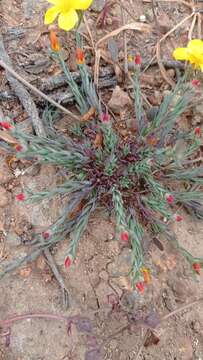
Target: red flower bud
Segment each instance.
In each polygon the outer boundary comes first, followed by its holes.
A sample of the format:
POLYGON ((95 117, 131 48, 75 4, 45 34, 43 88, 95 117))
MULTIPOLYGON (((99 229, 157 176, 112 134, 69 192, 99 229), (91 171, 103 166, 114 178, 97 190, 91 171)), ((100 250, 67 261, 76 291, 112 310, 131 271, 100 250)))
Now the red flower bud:
POLYGON ((108 123, 110 121, 110 117, 108 113, 102 113, 101 117, 101 121, 104 123, 108 123))
POLYGON ((142 60, 140 55, 136 55, 134 60, 136 65, 141 65, 142 60))
POLYGON ((44 232, 43 231, 42 235, 45 240, 49 239, 51 236, 51 231, 48 230, 44 232))
POLYGON ((21 152, 23 150, 23 146, 19 144, 15 146, 16 153, 17 152, 21 152))
POLYGON ((193 79, 191 82, 194 87, 199 87, 201 83, 200 80, 196 79, 193 79))
POLYGON ((199 127, 195 127, 194 131, 195 135, 199 137, 200 135, 201 137, 201 128, 199 127))
POLYGON ((16 196, 16 200, 19 201, 25 201, 26 199, 26 198, 24 193, 20 193, 16 196))
POLYGON ((66 260, 65 258, 65 266, 67 270, 69 269, 72 263, 72 258, 70 256, 67 256, 66 260))
POLYGON ((126 231, 122 231, 121 234, 121 241, 126 242, 128 242, 129 238, 129 233, 126 231))
POLYGON ((192 266, 195 272, 199 275, 200 275, 201 266, 200 263, 193 263, 192 266))
POLYGON ((167 204, 172 204, 174 201, 174 196, 171 194, 167 194, 165 195, 166 201, 169 203, 167 204))
POLYGON ((0 122, 1 127, 5 129, 5 130, 9 130, 14 127, 8 122, 4 121, 2 122, 0 122))
POLYGON ((142 294, 144 293, 144 283, 142 282, 138 282, 137 284, 136 282, 136 287, 138 291, 142 294))
POLYGON ((175 221, 180 222, 184 219, 183 218, 181 215, 175 215, 175 221))

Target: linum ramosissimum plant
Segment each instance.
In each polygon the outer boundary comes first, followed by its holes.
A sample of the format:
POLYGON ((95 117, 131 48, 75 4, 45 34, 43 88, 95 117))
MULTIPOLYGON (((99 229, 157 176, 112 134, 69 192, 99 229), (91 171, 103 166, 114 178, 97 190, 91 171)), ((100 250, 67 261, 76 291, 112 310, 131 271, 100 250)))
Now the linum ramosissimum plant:
POLYGON ((196 92, 196 85, 186 82, 184 78, 179 81, 173 91, 166 95, 155 116, 149 120, 146 116, 142 105, 142 101, 139 75, 141 58, 135 57, 134 85, 135 89, 135 120, 136 133, 129 133, 124 139, 120 134, 107 111, 101 107, 96 91, 86 66, 84 53, 82 48, 77 48, 76 58, 81 76, 81 86, 76 83, 60 55, 60 46, 57 42, 56 35, 51 34, 51 40, 52 50, 61 64, 67 79, 67 82, 73 93, 76 105, 81 114, 81 121, 78 125, 80 130, 73 138, 59 133, 51 126, 48 130, 49 137, 43 138, 26 134, 18 131, 14 125, 9 127, 2 123, 2 127, 9 129, 18 141, 18 152, 15 148, 16 156, 20 159, 31 159, 42 164, 52 164, 62 168, 65 175, 64 181, 54 188, 35 193, 28 189, 25 193, 18 194, 16 200, 32 203, 58 196, 67 199, 67 203, 64 207, 58 219, 45 232, 37 235, 32 244, 33 250, 30 255, 4 269, 3 275, 25 261, 30 261, 40 254, 45 248, 50 248, 70 235, 70 242, 65 261, 66 269, 71 266, 76 256, 78 243, 87 226, 89 218, 96 208, 104 208, 115 215, 117 239, 132 248, 132 265, 130 274, 133 284, 139 293, 143 293, 146 286, 150 281, 150 269, 146 265, 143 250, 146 234, 153 236, 164 234, 186 258, 190 264, 193 271, 198 274, 203 264, 203 259, 196 258, 185 249, 180 246, 174 234, 170 232, 169 225, 173 222, 181 222, 183 218, 179 211, 181 206, 199 219, 203 219, 203 193, 201 189, 203 182, 203 166, 197 166, 193 161, 198 153, 201 137, 201 132, 199 126, 189 131, 185 131, 179 127, 178 120, 192 103, 196 92), (187 146, 181 154, 177 151, 179 140, 184 140, 187 146))

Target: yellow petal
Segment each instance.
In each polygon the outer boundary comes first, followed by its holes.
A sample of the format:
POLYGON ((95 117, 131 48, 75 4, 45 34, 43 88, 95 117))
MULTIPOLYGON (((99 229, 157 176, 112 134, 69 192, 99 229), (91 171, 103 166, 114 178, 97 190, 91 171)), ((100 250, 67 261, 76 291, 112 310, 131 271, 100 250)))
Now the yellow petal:
POLYGON ((177 60, 188 60, 189 58, 188 49, 186 48, 178 48, 176 49, 175 49, 173 53, 173 57, 177 60))
POLYGON ((200 63, 200 68, 203 73, 203 62, 201 65, 200 63))
POLYGON ((203 52, 203 41, 199 39, 195 39, 191 40, 188 44, 188 49, 192 50, 193 51, 203 52))
POLYGON ((45 24, 51 24, 56 18, 59 13, 59 8, 56 6, 54 6, 50 8, 46 11, 44 21, 45 24))
POLYGON ((64 30, 67 31, 72 30, 70 29, 74 28, 78 21, 78 17, 77 13, 74 9, 70 9, 68 12, 64 13, 62 13, 59 15, 58 22, 59 27, 64 30))
POLYGON ((91 4, 94 1, 92 0, 71 0, 72 4, 72 7, 75 9, 80 10, 84 10, 88 9, 91 4))

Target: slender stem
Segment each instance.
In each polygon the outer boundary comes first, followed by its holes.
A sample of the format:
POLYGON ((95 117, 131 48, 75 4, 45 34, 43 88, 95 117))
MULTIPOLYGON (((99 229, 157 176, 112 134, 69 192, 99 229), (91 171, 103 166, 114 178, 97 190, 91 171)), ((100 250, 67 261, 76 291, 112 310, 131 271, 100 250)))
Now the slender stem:
POLYGON ((84 114, 88 109, 86 102, 77 84, 73 78, 71 73, 69 69, 66 65, 63 58, 60 53, 56 53, 57 57, 60 63, 65 75, 67 79, 67 82, 70 87, 72 92, 79 107, 81 114, 84 114))
POLYGON ((42 319, 57 320, 61 320, 59 321, 65 320, 69 320, 70 318, 66 316, 47 313, 27 313, 29 314, 16 315, 6 320, 0 321, 0 327, 4 328, 5 327, 9 326, 16 322, 28 319, 42 319))
POLYGON ((203 301, 203 298, 201 298, 188 304, 184 305, 181 307, 162 317, 161 320, 161 322, 166 320, 171 317, 177 314, 182 311, 194 306, 195 304, 196 306, 199 302, 203 301))

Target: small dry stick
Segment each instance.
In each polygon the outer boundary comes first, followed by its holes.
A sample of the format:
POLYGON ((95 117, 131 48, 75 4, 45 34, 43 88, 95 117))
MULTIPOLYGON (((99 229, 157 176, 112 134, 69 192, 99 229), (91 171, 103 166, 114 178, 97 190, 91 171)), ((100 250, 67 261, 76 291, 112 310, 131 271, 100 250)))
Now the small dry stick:
POLYGON ((134 11, 131 13, 127 7, 123 4, 123 2, 120 4, 122 7, 131 18, 132 18, 136 23, 137 19, 134 15, 134 11))
POLYGON ((9 83, 12 89, 15 93, 19 99, 23 106, 26 111, 28 112, 32 122, 32 124, 36 132, 41 136, 45 136, 45 131, 42 123, 39 117, 37 109, 35 104, 28 92, 21 83, 21 82, 18 81, 17 77, 11 75, 12 67, 11 61, 5 49, 2 35, 0 33, 0 66, 1 66, 5 68, 6 66, 6 75, 9 83), (6 65, 5 67, 2 65, 6 65), (8 70, 11 69, 11 71, 8 70))
POLYGON ((192 36, 194 28, 197 18, 197 14, 195 14, 192 21, 188 34, 188 40, 191 40, 192 38, 192 36))
POLYGON ((203 38, 202 37, 202 18, 200 13, 198 13, 198 23, 197 21, 198 35, 199 39, 203 38))
POLYGON ((158 21, 155 9, 155 5, 154 0, 151 0, 152 11, 156 26, 157 26, 158 30, 160 30, 160 26, 158 21))
POLYGON ((46 95, 34 86, 24 79, 18 74, 8 65, 4 62, 5 61, 0 60, 0 66, 2 67, 7 71, 15 78, 18 80, 32 91, 43 98, 50 103, 59 109, 63 112, 68 115, 74 120, 80 121, 80 118, 65 108, 61 105, 56 102, 48 96, 46 95))
POLYGON ((86 28, 89 35, 90 40, 92 45, 92 47, 95 51, 95 46, 93 36, 89 25, 85 15, 83 17, 86 28))
POLYGON ((70 306, 69 301, 68 291, 65 285, 63 278, 60 273, 56 265, 52 255, 49 249, 45 249, 44 252, 44 254, 53 273, 61 288, 62 293, 63 305, 64 308, 68 308, 70 306))
MULTIPOLYGON (((125 77, 128 73, 128 62, 127 45, 127 35, 125 31, 123 34, 123 39, 124 55, 124 71, 125 77)), ((123 10, 122 1, 123 0, 120 0, 120 3, 121 15, 123 27, 125 24, 125 15, 123 10)))
POLYGON ((4 119, 4 114, 1 107, 0 108, 0 121, 1 123, 4 119))
POLYGON ((99 77, 99 67, 101 56, 101 50, 99 49, 95 49, 95 63, 94 78, 94 83, 96 87, 98 87, 99 77))
POLYGON ((29 319, 36 319, 55 320, 69 322, 76 321, 81 317, 76 315, 70 316, 58 314, 46 313, 35 312, 37 313, 26 313, 19 315, 15 315, 4 320, 0 320, 0 330, 5 330, 5 331, 0 333, 0 337, 5 337, 3 336, 11 335, 10 327, 17 322, 29 319))
MULTIPOLYGON (((155 0, 158 2, 165 2, 169 3, 167 2, 171 3, 174 2, 181 3, 187 7, 191 9, 193 9, 193 4, 190 4, 190 3, 183 0, 155 0)), ((150 0, 141 0, 145 3, 149 3, 152 1, 150 0)))
POLYGON ((182 306, 177 309, 166 315, 161 318, 161 322, 166 320, 171 317, 177 314, 182 311, 192 307, 203 301, 203 298, 201 298, 197 300, 182 306))
POLYGON ((150 329, 147 329, 144 335, 142 343, 136 356, 135 360, 138 360, 143 350, 145 342, 148 336, 149 330, 150 329))

